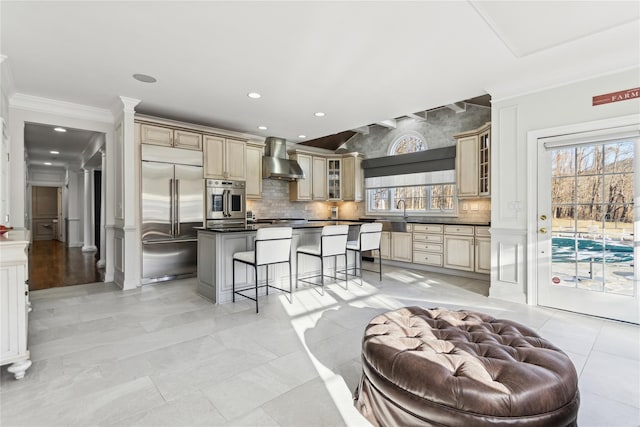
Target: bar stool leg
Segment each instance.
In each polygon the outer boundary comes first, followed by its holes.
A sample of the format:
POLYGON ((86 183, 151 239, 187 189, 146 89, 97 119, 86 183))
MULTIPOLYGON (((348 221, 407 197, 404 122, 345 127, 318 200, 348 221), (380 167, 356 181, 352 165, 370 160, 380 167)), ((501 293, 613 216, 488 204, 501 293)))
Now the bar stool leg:
POLYGON ((381 255, 381 251, 382 250, 378 249, 378 253, 379 271, 379 279, 381 282, 382 278, 382 272, 381 255))
POLYGON ((291 261, 290 259, 288 263, 289 267, 289 275, 290 293, 290 302, 292 305, 293 301, 293 296, 292 277, 292 272, 291 261))
POLYGON ((255 277, 255 285, 256 299, 255 297, 256 313, 260 312, 258 310, 258 269, 257 265, 254 265, 255 277))
MULTIPOLYGON (((348 273, 347 267, 348 269, 348 262, 346 249, 344 254, 345 264, 345 273, 348 273)), ((348 274, 345 274, 345 289, 349 290, 348 289, 348 274)), ((337 269, 337 256, 336 258, 336 271, 337 269)))
POLYGON ((235 302, 235 266, 236 262, 234 258, 232 261, 232 302, 235 302))
POLYGON ((266 270, 266 295, 270 294, 269 293, 269 265, 267 265, 265 266, 266 270))
POLYGON ((323 257, 320 257, 321 269, 321 295, 325 296, 324 295, 324 268, 323 257))
POLYGON ((298 288, 299 266, 299 252, 296 252, 296 289, 298 288))

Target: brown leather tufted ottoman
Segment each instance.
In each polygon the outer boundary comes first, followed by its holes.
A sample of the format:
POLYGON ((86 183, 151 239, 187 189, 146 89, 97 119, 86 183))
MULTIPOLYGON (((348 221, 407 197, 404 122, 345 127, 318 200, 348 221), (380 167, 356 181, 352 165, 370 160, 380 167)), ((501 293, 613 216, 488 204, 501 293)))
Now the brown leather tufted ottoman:
POLYGON ((378 426, 404 426, 425 425, 470 427, 494 425, 525 426, 575 426, 579 404, 576 371, 568 356, 530 329, 513 321, 498 319, 476 312, 406 307, 377 316, 367 325, 362 347, 363 376, 354 396, 356 407, 369 421, 378 426))

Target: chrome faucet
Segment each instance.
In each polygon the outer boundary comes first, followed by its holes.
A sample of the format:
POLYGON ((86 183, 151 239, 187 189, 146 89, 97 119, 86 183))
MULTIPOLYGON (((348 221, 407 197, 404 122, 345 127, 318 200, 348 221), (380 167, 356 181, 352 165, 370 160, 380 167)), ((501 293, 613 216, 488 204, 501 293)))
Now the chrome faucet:
POLYGON ((400 209, 400 205, 402 202, 403 210, 403 216, 405 219, 407 218, 406 213, 406 203, 404 199, 399 199, 396 206, 396 209, 400 209))

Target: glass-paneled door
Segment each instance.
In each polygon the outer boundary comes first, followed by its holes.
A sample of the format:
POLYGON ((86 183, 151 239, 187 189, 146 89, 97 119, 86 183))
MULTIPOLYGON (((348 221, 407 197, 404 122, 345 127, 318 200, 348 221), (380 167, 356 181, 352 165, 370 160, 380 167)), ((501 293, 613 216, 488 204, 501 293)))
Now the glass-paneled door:
POLYGON ((540 144, 538 155, 538 227, 537 234, 538 304, 546 306, 635 323, 639 323, 639 311, 638 287, 639 269, 635 260, 638 255, 638 215, 635 208, 634 197, 638 197, 640 186, 637 172, 640 168, 640 143, 638 138, 625 139, 583 144, 540 144))

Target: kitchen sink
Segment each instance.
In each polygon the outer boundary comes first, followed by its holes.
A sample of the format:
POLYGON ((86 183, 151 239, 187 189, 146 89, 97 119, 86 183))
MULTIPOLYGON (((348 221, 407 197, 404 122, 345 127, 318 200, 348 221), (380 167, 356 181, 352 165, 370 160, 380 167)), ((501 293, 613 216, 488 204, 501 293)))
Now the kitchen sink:
POLYGON ((382 223, 382 231, 401 232, 407 232, 407 222, 404 220, 397 219, 399 220, 377 220, 376 222, 382 223))

